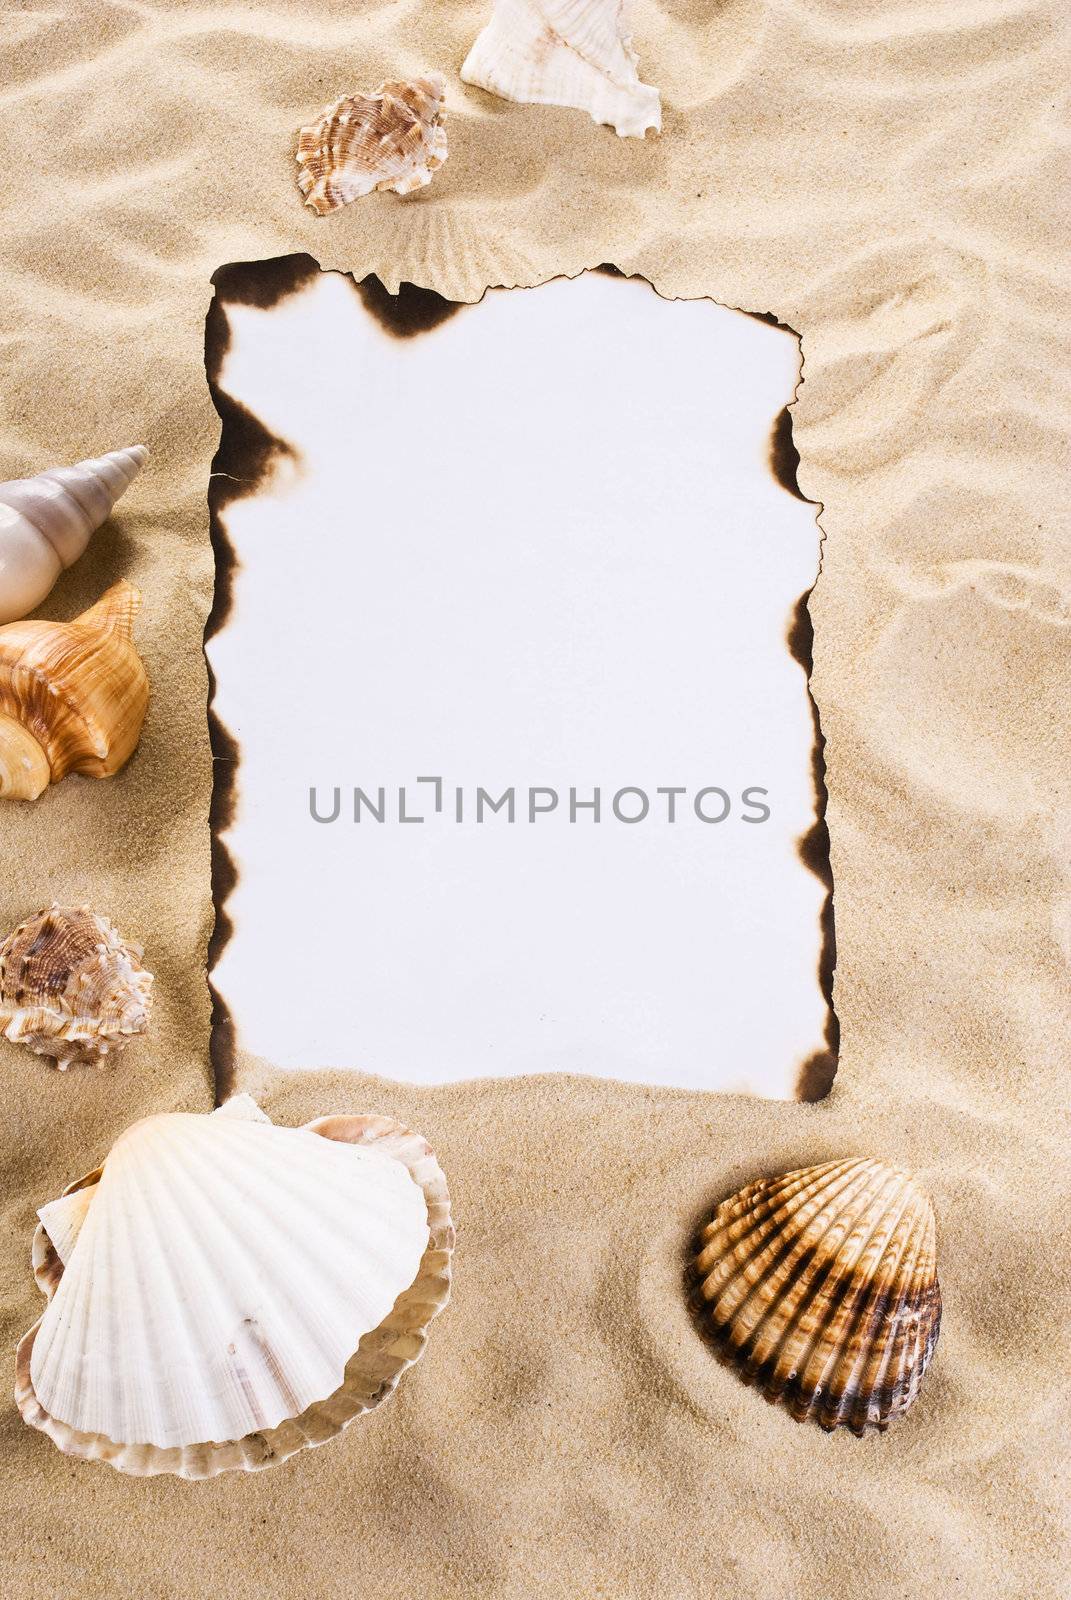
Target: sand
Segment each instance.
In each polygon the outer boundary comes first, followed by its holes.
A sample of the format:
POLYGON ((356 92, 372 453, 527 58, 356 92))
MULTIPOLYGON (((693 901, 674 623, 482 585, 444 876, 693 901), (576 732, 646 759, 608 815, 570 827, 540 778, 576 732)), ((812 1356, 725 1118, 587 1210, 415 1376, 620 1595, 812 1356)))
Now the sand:
POLYGON ((159 987, 154 1030, 112 1071, 63 1075, 3 1047, 2 1315, 8 1349, 39 1312, 27 1255, 34 1208, 96 1162, 135 1114, 212 1104, 204 959, 212 922, 208 819, 211 773, 201 636, 214 588, 205 490, 220 427, 203 376, 204 320, 219 265, 307 250, 323 264, 475 299, 488 283, 530 283, 608 260, 660 289, 772 314, 802 333, 805 378, 793 416, 802 490, 823 506, 824 568, 813 600, 815 692, 826 740, 842 1056, 831 1096, 798 1106, 546 1078, 418 1091, 359 1078, 264 1076, 259 1089, 277 1119, 357 1107, 402 1115, 432 1138, 451 1180, 459 1229, 455 1299, 396 1398, 338 1442, 255 1478, 136 1482, 67 1460, 5 1405, 0 1413, 4 1595, 507 1597, 710 1599, 1058 1596, 1067 1584, 1068 1154, 1065 1100, 1071 930, 1066 734, 1071 575, 1056 525, 1065 432, 1059 95, 1067 74, 1055 5, 802 3, 639 5, 634 28, 643 77, 664 91, 664 134, 624 143, 575 112, 509 106, 461 87, 456 76, 484 6, 75 4, 9 5, 4 12, 0 477, 144 438, 154 459, 90 554, 57 585, 45 611, 68 616, 125 573, 147 596, 140 636, 155 695, 140 753, 117 782, 68 781, 33 807, 2 812, 5 922, 54 897, 90 900, 146 944, 159 987), (685 1241, 704 1208, 758 1173, 856 1151, 907 1162, 937 1206, 946 1321, 918 1406, 884 1438, 827 1437, 766 1406, 714 1360, 689 1321, 680 1284, 685 1241), (410 201, 376 195, 321 223, 300 207, 290 171, 294 129, 337 92, 435 65, 449 73, 451 158, 431 189, 410 201))

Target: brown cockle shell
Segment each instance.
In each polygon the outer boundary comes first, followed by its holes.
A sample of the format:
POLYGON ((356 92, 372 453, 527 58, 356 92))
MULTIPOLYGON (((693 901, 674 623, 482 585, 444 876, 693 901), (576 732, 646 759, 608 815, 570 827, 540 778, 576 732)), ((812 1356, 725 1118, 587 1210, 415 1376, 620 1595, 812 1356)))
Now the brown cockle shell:
POLYGON ((0 946, 0 1031, 7 1039, 53 1059, 62 1070, 72 1063, 98 1064, 110 1053, 118 1053, 132 1037, 147 1027, 153 977, 141 964, 142 947, 127 943, 107 920, 85 907, 64 909, 55 904, 20 924, 0 946))
POLYGON ((435 76, 408 82, 386 82, 373 94, 344 97, 325 109, 316 122, 299 130, 297 153, 298 180, 306 205, 322 216, 373 190, 392 190, 401 196, 425 185, 448 157, 443 80, 435 76))
POLYGON ((938 1339, 942 1299, 936 1271, 934 1214, 929 1200, 909 1173, 866 1158, 831 1162, 755 1182, 721 1204, 701 1233, 694 1269, 700 1317, 721 1355, 772 1402, 780 1401, 797 1421, 812 1419, 829 1431, 841 1423, 860 1436, 869 1427, 882 1431, 912 1405, 938 1339))
POLYGON ((141 604, 140 592, 124 579, 110 588, 94 606, 70 622, 24 620, 0 627, 0 797, 34 800, 50 785, 72 772, 95 777, 111 777, 123 766, 137 745, 148 704, 149 688, 145 670, 132 641, 133 620, 141 604))

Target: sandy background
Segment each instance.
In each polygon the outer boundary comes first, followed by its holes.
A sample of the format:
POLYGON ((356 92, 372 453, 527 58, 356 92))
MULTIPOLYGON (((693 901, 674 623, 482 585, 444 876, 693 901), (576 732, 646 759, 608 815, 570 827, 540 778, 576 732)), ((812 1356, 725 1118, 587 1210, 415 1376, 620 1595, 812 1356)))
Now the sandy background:
POLYGON ((268 1110, 286 1120, 349 1107, 404 1115, 432 1138, 451 1180, 459 1229, 456 1298, 398 1397, 342 1440, 257 1478, 139 1483, 67 1460, 5 1405, 0 1412, 4 1595, 483 1597, 1011 1597, 1040 1600, 1066 1592, 1069 1153, 1065 1112, 1071 930, 1067 733, 1071 609, 1061 460, 1070 409, 1061 377, 1067 306, 1058 293, 1066 190, 1058 90, 1068 73, 1055 5, 647 2, 634 21, 644 78, 664 90, 664 134, 624 143, 575 112, 509 106, 462 88, 456 76, 484 6, 396 4, 7 3, 2 28, 1 477, 144 438, 155 457, 111 526, 45 605, 68 616, 125 572, 146 592, 141 643, 156 691, 140 753, 115 783, 69 780, 35 806, 2 811, 4 924, 53 897, 87 899, 145 942, 159 983, 154 1031, 116 1070, 62 1076, 11 1046, 0 1051, 4 1127, 0 1299, 8 1349, 38 1313, 28 1256, 33 1209, 97 1161, 131 1117, 154 1108, 208 1107, 209 763, 201 634, 213 595, 205 485, 220 430, 202 372, 211 273, 223 263, 309 250, 325 265, 413 280, 461 298, 610 260, 674 293, 772 312, 802 333, 806 376, 794 416, 803 491, 824 505, 825 565, 815 598, 815 689, 828 746, 842 1066, 824 1103, 782 1106, 551 1079, 420 1091, 359 1080, 263 1083, 268 1110), (914 1412, 884 1438, 827 1437, 767 1407, 717 1364, 693 1331, 679 1287, 684 1242, 703 1209, 758 1173, 856 1151, 902 1160, 919 1171, 937 1206, 946 1317, 935 1362, 914 1412), (321 223, 301 208, 292 177, 293 130, 336 93, 428 66, 449 72, 451 159, 430 190, 408 201, 376 195, 321 223))

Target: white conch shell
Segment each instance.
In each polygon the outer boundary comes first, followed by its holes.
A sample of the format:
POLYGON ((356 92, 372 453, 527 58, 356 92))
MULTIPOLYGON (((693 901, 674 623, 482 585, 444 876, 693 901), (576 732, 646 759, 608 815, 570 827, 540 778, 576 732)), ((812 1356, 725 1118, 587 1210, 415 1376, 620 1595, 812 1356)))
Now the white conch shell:
POLYGON ((445 121, 444 83, 441 77, 431 76, 409 82, 384 82, 373 94, 348 96, 325 108, 315 122, 299 130, 297 153, 298 181, 307 206, 322 216, 374 190, 392 190, 402 196, 428 184, 448 155, 445 121))
POLYGON ((258 1469, 329 1438, 392 1391, 400 1373, 421 1354, 428 1324, 447 1301, 452 1234, 445 1180, 424 1140, 386 1118, 335 1117, 298 1129, 275 1126, 244 1095, 210 1116, 177 1113, 150 1117, 120 1136, 102 1167, 42 1210, 34 1247, 34 1274, 49 1298, 48 1309, 18 1347, 16 1398, 23 1416, 73 1456, 106 1460, 125 1472, 206 1477, 229 1468, 258 1469))
POLYGON ((146 447, 137 445, 67 467, 48 470, 30 478, 0 484, 0 624, 23 618, 47 596, 62 571, 82 555, 93 532, 100 527, 149 457, 146 447))
POLYGON ((478 36, 461 70, 462 80, 515 102, 554 105, 587 111, 596 122, 613 126, 620 136, 643 137, 647 130, 662 127, 659 91, 639 81, 636 57, 624 28, 625 0, 494 0, 491 20, 478 36))

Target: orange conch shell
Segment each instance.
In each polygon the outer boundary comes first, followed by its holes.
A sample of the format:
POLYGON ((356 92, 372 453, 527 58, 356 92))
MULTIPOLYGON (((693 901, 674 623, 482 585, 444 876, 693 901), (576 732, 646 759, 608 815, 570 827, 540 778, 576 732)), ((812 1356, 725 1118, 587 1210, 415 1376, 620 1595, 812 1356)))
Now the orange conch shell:
POLYGON ((0 627, 0 797, 36 800, 46 787, 72 772, 97 777, 112 776, 123 766, 137 745, 148 704, 149 688, 145 670, 132 641, 133 621, 142 601, 139 591, 126 581, 119 581, 91 608, 71 622, 25 620, 0 627))

